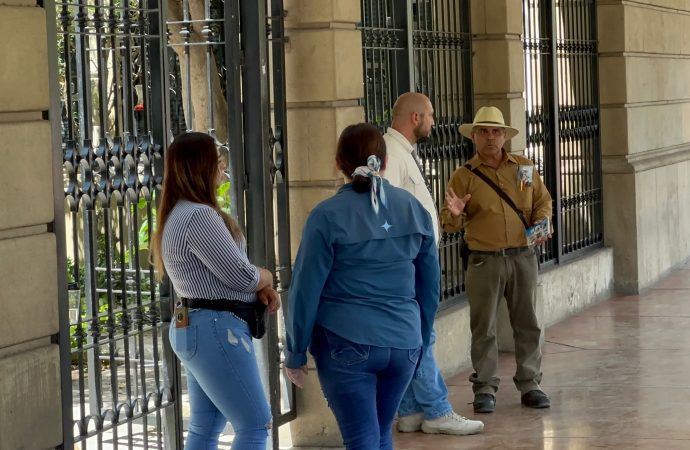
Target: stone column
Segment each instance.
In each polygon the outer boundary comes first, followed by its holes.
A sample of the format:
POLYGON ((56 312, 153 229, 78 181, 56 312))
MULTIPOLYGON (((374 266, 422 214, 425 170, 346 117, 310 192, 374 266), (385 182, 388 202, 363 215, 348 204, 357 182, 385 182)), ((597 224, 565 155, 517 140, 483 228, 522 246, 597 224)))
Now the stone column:
MULTIPOLYGON (((285 0, 286 28, 289 40, 286 44, 286 75, 288 110, 288 134, 290 203, 293 258, 296 254, 306 217, 315 205, 334 194, 343 183, 342 175, 335 169, 335 152, 338 135, 347 125, 364 121, 364 112, 358 101, 363 97, 363 74, 361 32, 355 26, 360 20, 360 0, 285 0)), ((290 424, 293 446, 342 446, 342 441, 334 417, 328 408, 322 394, 313 362, 309 360, 309 372, 305 388, 297 391, 298 418, 290 424)))
POLYGON ((0 27, 4 37, 0 42, 0 176, 2 183, 0 192, 0 303, 2 310, 0 332, 0 449, 42 449, 56 447, 62 443, 62 427, 59 347, 52 341, 58 331, 58 296, 56 236, 53 231, 54 211, 54 197, 51 125, 47 119, 50 104, 46 20, 46 10, 34 0, 0 0, 0 27))
POLYGON ((317 203, 335 193, 342 183, 342 176, 335 170, 335 148, 339 134, 347 125, 364 121, 364 112, 358 101, 363 97, 363 75, 361 34, 356 25, 360 19, 359 0, 286 0, 285 7, 287 11, 286 30, 289 40, 286 44, 286 84, 288 107, 289 145, 289 173, 293 242, 293 256, 301 238, 302 227, 308 214, 317 203))
POLYGON ((516 137, 506 143, 506 149, 511 152, 523 153, 526 145, 525 134, 525 102, 523 96, 524 86, 524 53, 521 39, 522 29, 522 2, 517 0, 471 0, 471 26, 473 37, 473 76, 475 111, 482 106, 495 106, 502 110, 506 122, 521 131, 516 137))
MULTIPOLYGON (((519 130, 519 134, 505 144, 507 152, 523 154, 526 146, 525 104, 523 93, 525 88, 524 71, 524 52, 521 38, 522 30, 522 2, 517 0, 473 0, 471 4, 471 22, 473 37, 473 75, 475 110, 483 106, 496 106, 502 111, 506 122, 519 130)), ((497 337, 499 349, 503 351, 514 351, 514 345, 506 302, 500 302, 497 320, 497 337)))
POLYGON ((603 175, 605 244, 614 248, 614 271, 616 290, 622 293, 636 293, 648 287, 690 256, 690 101, 690 5, 682 2, 667 2, 659 0, 631 3, 620 0, 598 1, 598 25, 600 58, 601 136, 603 175))

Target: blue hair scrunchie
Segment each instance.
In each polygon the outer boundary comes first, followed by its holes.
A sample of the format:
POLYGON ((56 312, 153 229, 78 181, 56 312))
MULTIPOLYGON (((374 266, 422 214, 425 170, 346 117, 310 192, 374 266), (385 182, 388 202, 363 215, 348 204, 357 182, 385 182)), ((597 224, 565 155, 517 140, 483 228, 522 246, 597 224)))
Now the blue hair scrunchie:
POLYGON ((372 207, 377 215, 379 211, 379 197, 382 204, 386 207, 386 197, 382 178, 379 172, 381 165, 381 160, 375 155, 370 155, 367 159, 367 166, 358 166, 352 174, 353 179, 357 175, 370 178, 372 182, 371 185, 371 199, 372 207))

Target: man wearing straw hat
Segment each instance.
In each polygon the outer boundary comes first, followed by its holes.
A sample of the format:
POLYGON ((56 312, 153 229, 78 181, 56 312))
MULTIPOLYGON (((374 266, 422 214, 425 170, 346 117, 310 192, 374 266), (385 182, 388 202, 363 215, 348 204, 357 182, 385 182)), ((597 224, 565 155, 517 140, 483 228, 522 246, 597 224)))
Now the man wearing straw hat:
POLYGON ((474 372, 470 377, 474 393, 473 411, 480 413, 494 412, 499 379, 496 374, 498 351, 496 337, 496 317, 500 299, 506 297, 515 343, 516 372, 513 380, 521 395, 521 404, 533 408, 548 408, 551 400, 541 389, 541 329, 536 316, 535 305, 538 264, 535 247, 544 243, 546 236, 529 240, 534 245, 528 245, 528 236, 536 223, 547 228, 552 212, 552 200, 531 160, 507 153, 503 147, 504 143, 518 134, 518 130, 505 124, 501 111, 494 107, 481 107, 472 123, 460 125, 462 135, 474 141, 477 154, 453 173, 448 186, 441 214, 442 228, 449 233, 464 230, 465 242, 469 249, 465 282, 470 308, 470 323, 472 335, 471 356, 474 372))
MULTIPOLYGON (((394 104, 392 123, 383 137, 386 143, 387 157, 386 169, 384 176, 394 186, 407 190, 418 200, 431 216, 434 229, 435 240, 438 245, 439 238, 438 215, 435 202, 426 183, 421 162, 417 154, 417 144, 427 140, 431 134, 434 124, 434 109, 428 97, 420 93, 408 92, 400 96, 394 104)), ((448 390, 433 355, 433 346, 436 334, 432 331, 431 344, 424 348, 419 365, 398 409, 398 430, 402 432, 413 432, 420 431, 431 434, 443 434, 464 435, 480 433, 484 427, 482 421, 470 420, 454 412, 452 406, 448 400, 448 390)))

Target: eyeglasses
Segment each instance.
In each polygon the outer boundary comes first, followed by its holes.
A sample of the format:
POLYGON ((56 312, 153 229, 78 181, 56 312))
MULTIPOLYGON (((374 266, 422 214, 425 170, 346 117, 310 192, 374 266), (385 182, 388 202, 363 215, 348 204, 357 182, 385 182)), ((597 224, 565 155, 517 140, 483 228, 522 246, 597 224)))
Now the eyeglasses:
POLYGON ((483 137, 488 137, 490 136, 495 137, 499 137, 505 135, 505 130, 502 128, 492 128, 476 127, 473 131, 476 135, 483 137))

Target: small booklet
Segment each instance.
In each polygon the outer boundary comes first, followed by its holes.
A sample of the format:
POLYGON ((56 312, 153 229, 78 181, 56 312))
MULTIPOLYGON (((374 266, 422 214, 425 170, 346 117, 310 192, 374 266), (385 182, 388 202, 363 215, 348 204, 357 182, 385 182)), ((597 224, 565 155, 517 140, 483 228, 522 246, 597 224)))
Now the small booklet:
POLYGON ((529 246, 533 246, 538 240, 542 239, 546 239, 551 233, 550 218, 546 218, 541 221, 537 223, 525 230, 526 239, 529 246))
POLYGON ((530 165, 520 165, 518 169, 518 177, 517 175, 519 189, 522 191, 525 189, 533 186, 533 180, 534 166, 530 165))

